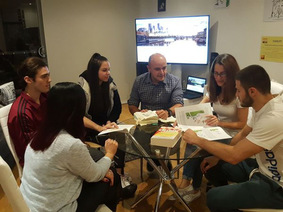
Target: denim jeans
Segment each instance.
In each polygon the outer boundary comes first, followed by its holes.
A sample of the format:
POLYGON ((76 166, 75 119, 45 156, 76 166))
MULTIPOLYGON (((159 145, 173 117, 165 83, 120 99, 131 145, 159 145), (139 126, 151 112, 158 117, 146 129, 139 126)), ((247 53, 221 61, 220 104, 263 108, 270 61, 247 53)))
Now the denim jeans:
MULTIPOLYGON (((192 178, 193 182, 192 185, 195 190, 199 189, 201 185, 203 174, 201 171, 200 167, 201 161, 202 163, 203 158, 192 158, 194 159, 190 159, 184 166, 183 173, 183 179, 191 180, 192 178)), ((185 156, 186 158, 190 156, 190 154, 194 152, 197 148, 195 145, 186 144, 185 156)), ((231 139, 222 139, 224 140, 220 140, 219 142, 227 144, 230 143, 231 139)))
MULTIPOLYGON (((203 158, 193 158, 195 159, 190 159, 189 162, 186 163, 183 170, 183 179, 191 180, 192 178, 193 182, 192 185, 195 190, 199 189, 201 185, 203 175, 200 169, 200 163, 202 162, 203 158)), ((185 154, 186 159, 188 157, 189 157, 190 154, 195 151, 197 147, 193 145, 187 144, 185 154)))

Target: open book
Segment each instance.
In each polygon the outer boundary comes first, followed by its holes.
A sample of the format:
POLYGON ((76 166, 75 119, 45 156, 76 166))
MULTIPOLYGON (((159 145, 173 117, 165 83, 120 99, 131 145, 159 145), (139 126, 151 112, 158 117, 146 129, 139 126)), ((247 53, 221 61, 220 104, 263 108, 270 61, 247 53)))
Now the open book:
POLYGON ((207 119, 206 115, 212 115, 212 109, 210 103, 206 103, 202 104, 199 104, 190 106, 175 108, 175 112, 178 125, 182 130, 182 131, 186 131, 187 129, 191 129, 196 132, 198 136, 209 140, 217 140, 231 138, 231 136, 226 133, 221 127, 212 127, 208 126, 205 124, 205 120, 207 119))
POLYGON ((135 126, 136 125, 128 125, 120 124, 122 125, 118 125, 118 128, 108 129, 104 130, 97 135, 101 135, 113 132, 120 131, 129 132, 131 128, 135 126))

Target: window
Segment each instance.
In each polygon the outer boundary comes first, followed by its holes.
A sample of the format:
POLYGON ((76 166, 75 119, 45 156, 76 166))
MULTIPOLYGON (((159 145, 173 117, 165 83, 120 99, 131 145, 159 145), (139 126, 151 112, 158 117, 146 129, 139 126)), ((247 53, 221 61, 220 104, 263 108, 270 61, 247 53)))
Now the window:
POLYGON ((40 57, 46 60, 43 29, 41 12, 40 1, 38 0, 11 0, 7 1, 1 1, 0 6, 0 70, 1 84, 10 81, 14 81, 16 70, 23 60, 27 58, 27 57, 36 56, 40 57))

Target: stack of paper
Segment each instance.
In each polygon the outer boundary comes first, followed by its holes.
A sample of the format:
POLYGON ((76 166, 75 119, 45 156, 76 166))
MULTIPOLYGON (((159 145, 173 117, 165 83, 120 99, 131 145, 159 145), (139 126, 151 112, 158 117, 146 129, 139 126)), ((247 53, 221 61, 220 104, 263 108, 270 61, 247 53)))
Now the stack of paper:
POLYGON ((147 110, 149 111, 143 112, 135 112, 134 115, 134 119, 136 120, 136 124, 139 125, 144 126, 142 125, 153 124, 157 124, 158 122, 158 117, 155 111, 147 110))

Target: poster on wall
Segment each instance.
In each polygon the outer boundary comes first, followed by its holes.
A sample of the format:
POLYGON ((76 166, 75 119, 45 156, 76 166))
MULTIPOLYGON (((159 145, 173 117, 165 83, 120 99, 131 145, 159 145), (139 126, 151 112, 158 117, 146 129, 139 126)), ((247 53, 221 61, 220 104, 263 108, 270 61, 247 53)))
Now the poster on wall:
POLYGON ((214 7, 217 8, 224 8, 229 6, 230 2, 230 0, 215 0, 214 7))
POLYGON ((283 0, 265 0, 264 3, 264 21, 276 21, 283 20, 283 0))
POLYGON ((158 12, 165 12, 166 10, 166 0, 158 0, 158 12))
POLYGON ((283 37, 276 37, 264 36, 261 41, 260 60, 266 61, 277 62, 282 62, 283 64, 283 37))

